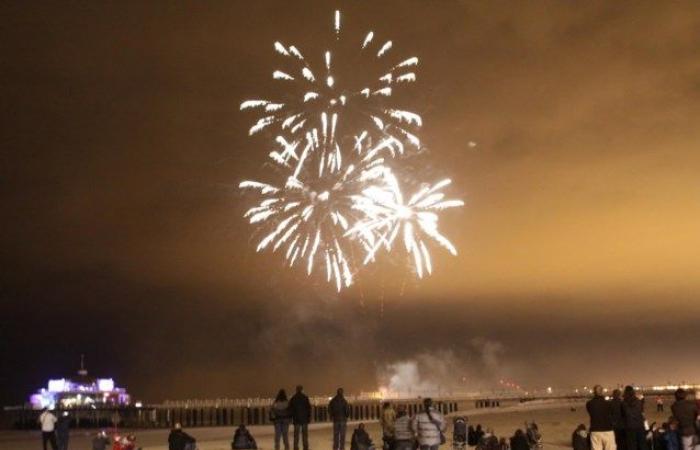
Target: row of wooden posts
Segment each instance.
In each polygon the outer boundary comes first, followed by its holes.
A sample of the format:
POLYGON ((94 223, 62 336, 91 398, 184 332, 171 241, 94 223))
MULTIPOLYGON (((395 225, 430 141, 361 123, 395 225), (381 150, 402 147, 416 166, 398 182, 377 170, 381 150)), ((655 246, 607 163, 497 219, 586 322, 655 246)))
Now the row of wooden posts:
MULTIPOLYGON (((269 407, 249 407, 245 406, 225 407, 183 407, 145 406, 140 408, 132 407, 113 409, 71 409, 72 426, 76 428, 110 428, 116 426, 130 428, 168 428, 179 422, 185 428, 200 427, 235 426, 242 423, 248 425, 262 425, 269 424, 269 407)), ((39 411, 28 408, 15 408, 4 412, 5 425, 13 428, 28 429, 36 428, 39 411)), ((380 419, 382 404, 377 400, 351 404, 351 420, 361 420, 368 421, 380 419)), ((499 407, 501 402, 481 400, 464 404, 455 401, 439 401, 435 403, 436 408, 444 414, 450 414, 466 407, 499 407)), ((327 406, 312 406, 311 423, 330 421, 327 406)), ((405 405, 410 415, 420 412, 422 406, 419 400, 413 401, 396 401, 391 403, 405 405)))

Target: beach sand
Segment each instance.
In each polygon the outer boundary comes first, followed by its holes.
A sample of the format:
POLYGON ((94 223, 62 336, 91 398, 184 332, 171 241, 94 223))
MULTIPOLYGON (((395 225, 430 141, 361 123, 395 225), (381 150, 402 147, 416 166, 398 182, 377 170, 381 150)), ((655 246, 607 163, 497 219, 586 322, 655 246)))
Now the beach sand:
MULTIPOLYGON (((570 448, 571 435, 576 426, 581 423, 588 425, 588 419, 583 402, 567 403, 536 403, 488 410, 463 411, 457 414, 468 416, 470 424, 493 428, 498 437, 510 437, 516 428, 523 427, 525 421, 536 421, 542 434, 545 449, 555 449, 570 448)), ((184 430, 197 438, 199 450, 230 450, 230 442, 235 428, 229 427, 218 427, 216 428, 194 428, 184 430)), ((2 431, 0 435, 0 450, 34 450, 41 449, 41 439, 39 431, 2 431)), ((167 437, 169 430, 138 430, 133 432, 136 436, 138 445, 145 450, 167 450, 167 437)), ((331 450, 331 431, 330 424, 312 424, 310 428, 309 438, 311 450, 331 450)), ((270 450, 274 449, 272 425, 250 427, 261 450, 270 450)), ((69 450, 90 450, 92 432, 76 431, 71 434, 69 450)), ((367 422, 367 429, 375 443, 381 445, 381 432, 377 422, 367 422)), ((655 413, 655 405, 651 405, 654 411, 647 411, 646 415, 649 422, 661 422, 667 419, 671 412, 655 413)), ((351 434, 357 422, 348 423, 346 450, 350 450, 349 442, 351 434)), ((451 450, 451 424, 447 432, 448 442, 441 450, 451 450)), ((292 431, 290 426, 290 444, 292 439, 292 431)))

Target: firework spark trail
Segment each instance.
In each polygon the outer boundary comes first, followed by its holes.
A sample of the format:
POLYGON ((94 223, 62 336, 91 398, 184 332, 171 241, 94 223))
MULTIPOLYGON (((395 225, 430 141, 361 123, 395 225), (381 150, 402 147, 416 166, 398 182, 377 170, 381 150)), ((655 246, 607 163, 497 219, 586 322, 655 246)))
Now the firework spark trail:
MULTIPOLYGON (((293 101, 284 103, 267 100, 246 100, 241 105, 241 109, 255 108, 265 112, 250 129, 251 135, 274 126, 279 134, 274 138, 277 146, 269 155, 276 175, 281 175, 284 182, 271 184, 249 180, 240 183, 239 188, 258 192, 260 202, 246 211, 244 217, 264 233, 257 246, 256 251, 281 252, 290 267, 302 261, 309 276, 318 265, 325 269, 327 282, 334 282, 338 291, 352 284, 357 267, 351 255, 353 245, 365 251, 364 264, 375 261, 377 252, 382 248, 391 253, 399 236, 419 278, 433 270, 426 237, 434 241, 454 255, 457 251, 453 244, 438 231, 438 211, 464 205, 461 200, 446 200, 441 190, 451 182, 447 179, 432 185, 425 184, 405 202, 396 169, 401 169, 401 156, 410 148, 420 148, 420 141, 413 131, 422 126, 422 118, 416 113, 388 106, 396 86, 417 80, 412 68, 418 65, 418 58, 411 57, 391 66, 387 72, 377 78, 375 85, 353 90, 339 90, 333 70, 333 55, 329 50, 324 53, 325 70, 313 70, 297 48, 275 41, 274 48, 278 53, 299 63, 297 72, 273 71, 273 78, 289 84, 297 95, 293 101), (343 133, 339 125, 348 117, 348 105, 352 105, 366 117, 365 126, 343 133)), ((378 42, 371 30, 362 41, 361 51, 377 59, 386 58, 393 46, 392 41, 378 42)), ((340 39, 341 15, 336 11, 334 23, 335 39, 340 39)))

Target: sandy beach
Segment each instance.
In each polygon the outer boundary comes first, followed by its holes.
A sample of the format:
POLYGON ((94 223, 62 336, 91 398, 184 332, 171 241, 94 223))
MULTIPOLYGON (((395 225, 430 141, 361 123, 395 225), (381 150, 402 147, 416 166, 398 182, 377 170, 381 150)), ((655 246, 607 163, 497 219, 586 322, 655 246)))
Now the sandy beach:
MULTIPOLYGON (((535 421, 542 431, 545 449, 561 449, 570 447, 570 437, 573 430, 579 423, 589 424, 583 401, 575 403, 546 403, 532 404, 489 410, 464 411, 459 413, 468 416, 470 423, 493 428, 497 436, 511 436, 516 428, 522 427, 525 421, 535 421)), ((197 438, 199 450, 229 450, 234 429, 226 426, 216 428, 194 428, 185 430, 197 438)), ((0 431, 0 450, 33 450, 41 448, 41 438, 39 432, 0 431)), ((167 440, 168 430, 136 430, 137 443, 145 450, 167 450, 167 440)), ((310 445, 312 450, 330 449, 331 435, 330 423, 310 425, 310 445)), ((251 428, 261 450, 273 450, 273 431, 271 426, 255 426, 251 428)), ((77 431, 71 435, 70 450, 90 450, 91 432, 77 431)), ((378 423, 367 422, 368 430, 375 443, 381 442, 381 435, 378 423)), ((649 422, 665 420, 670 413, 659 413, 648 411, 646 415, 649 422)), ((451 427, 448 427, 448 444, 442 448, 448 449, 451 445, 451 427)), ((351 431, 357 422, 348 425, 348 450, 351 431)), ((292 437, 290 428, 290 441, 292 437)))

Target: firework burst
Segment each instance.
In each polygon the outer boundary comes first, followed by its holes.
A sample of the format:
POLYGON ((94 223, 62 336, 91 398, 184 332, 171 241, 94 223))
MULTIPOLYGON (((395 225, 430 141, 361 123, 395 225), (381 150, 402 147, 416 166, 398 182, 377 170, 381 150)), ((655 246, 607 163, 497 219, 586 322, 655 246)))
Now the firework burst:
MULTIPOLYGON (((403 142, 417 149, 421 143, 415 130, 422 126, 422 118, 414 112, 405 110, 390 104, 395 94, 403 85, 417 81, 415 70, 419 62, 418 57, 392 58, 392 40, 383 41, 376 39, 373 31, 369 31, 355 49, 359 54, 352 58, 360 67, 377 67, 379 72, 355 86, 344 85, 340 81, 349 77, 337 75, 335 57, 343 57, 330 50, 322 52, 324 65, 315 68, 296 46, 284 44, 278 41, 274 43, 274 50, 283 57, 289 69, 272 71, 272 78, 286 84, 285 91, 289 94, 286 100, 253 99, 241 102, 240 109, 254 109, 262 114, 249 130, 250 136, 270 127, 293 136, 304 135, 315 118, 325 113, 351 116, 345 121, 355 129, 366 129, 380 134, 403 150, 403 142)), ((334 25, 335 36, 340 40, 340 12, 336 11, 334 25)))
MULTIPOLYGON (((282 182, 242 181, 239 188, 258 192, 259 202, 245 213, 245 218, 263 233, 256 250, 283 253, 289 267, 302 264, 310 276, 319 265, 325 272, 327 281, 333 282, 338 290, 351 285, 359 265, 375 261, 378 250, 393 252, 399 235, 419 277, 433 272, 427 241, 433 240, 453 254, 457 253, 453 244, 438 231, 438 211, 463 205, 460 200, 446 200, 441 190, 451 182, 445 179, 433 185, 426 184, 406 201, 400 187, 399 174, 406 149, 421 147, 415 130, 423 124, 419 115, 390 105, 396 87, 416 80, 414 69, 419 59, 412 57, 388 64, 388 69, 375 77, 374 82, 355 89, 337 86, 332 53, 324 52, 325 67, 315 71, 297 48, 276 42, 274 46, 278 53, 296 63, 296 72, 275 70, 273 78, 289 84, 292 100, 283 103, 267 100, 245 100, 240 109, 260 109, 265 113, 250 129, 251 135, 266 129, 276 129, 276 148, 269 153, 274 175, 282 182), (359 252, 365 258, 353 258, 359 252)), ((361 42, 360 53, 381 61, 387 60, 393 43, 375 41, 373 32, 369 32, 361 42)), ((340 13, 336 11, 334 25, 336 36, 340 37, 340 13)))

